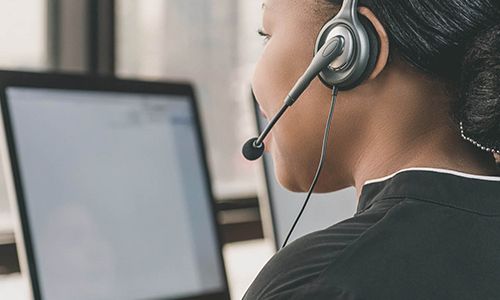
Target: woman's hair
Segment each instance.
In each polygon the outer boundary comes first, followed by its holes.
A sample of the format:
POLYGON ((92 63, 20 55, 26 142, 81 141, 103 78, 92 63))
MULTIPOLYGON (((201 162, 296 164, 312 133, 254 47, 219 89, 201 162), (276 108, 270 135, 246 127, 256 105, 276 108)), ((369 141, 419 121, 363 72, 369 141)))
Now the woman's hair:
MULTIPOLYGON (((452 104, 452 118, 457 123, 462 121, 467 136, 490 148, 500 149, 500 0, 360 0, 358 5, 367 7, 375 14, 386 30, 390 41, 391 52, 396 52, 411 65, 432 76, 442 80, 452 91, 456 98, 452 104)), ((321 0, 337 6, 342 4, 342 0, 321 0)))

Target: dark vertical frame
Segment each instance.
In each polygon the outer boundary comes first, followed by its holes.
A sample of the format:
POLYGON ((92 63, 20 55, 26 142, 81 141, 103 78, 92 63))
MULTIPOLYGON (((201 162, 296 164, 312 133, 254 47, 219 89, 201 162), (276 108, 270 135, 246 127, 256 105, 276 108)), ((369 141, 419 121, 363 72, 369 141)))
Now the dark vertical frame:
MULTIPOLYGON (((273 237, 274 238, 273 242, 275 249, 273 250, 278 251, 281 247, 278 235, 275 211, 273 200, 274 195, 271 189, 270 170, 269 162, 267 161, 267 157, 263 156, 261 159, 261 163, 263 168, 265 180, 265 186, 267 195, 267 199, 269 208, 269 216, 271 217, 271 221, 273 237)), ((256 119, 257 132, 261 132, 265 125, 262 118, 257 100, 252 88, 251 90, 251 95, 254 111, 254 115, 256 119)), ((260 216, 263 217, 268 217, 266 216, 260 216)))
POLYGON ((96 74, 98 69, 99 57, 99 28, 99 0, 87 0, 88 10, 88 33, 88 71, 92 74, 96 74))
POLYGON ((115 71, 115 0, 88 0, 89 10, 88 8, 89 14, 88 18, 89 22, 89 29, 88 33, 89 49, 88 53, 89 57, 89 73, 103 75, 113 75, 115 71))
POLYGON ((59 27, 60 29, 59 18, 60 13, 59 10, 60 7, 59 2, 61 0, 47 0, 47 6, 46 10, 47 18, 47 47, 46 51, 48 56, 48 61, 49 69, 58 69, 60 53, 59 49, 60 37, 59 27))
POLYGON ((83 0, 79 1, 47 0, 48 27, 48 47, 49 69, 58 72, 64 72, 106 75, 114 75, 115 67, 115 0, 83 0))

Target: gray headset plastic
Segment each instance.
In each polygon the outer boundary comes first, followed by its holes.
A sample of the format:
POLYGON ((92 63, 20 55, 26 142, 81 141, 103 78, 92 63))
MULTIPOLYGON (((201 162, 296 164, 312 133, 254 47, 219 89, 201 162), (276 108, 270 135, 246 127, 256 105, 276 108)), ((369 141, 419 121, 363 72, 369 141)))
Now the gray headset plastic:
POLYGON ((324 84, 331 88, 335 85, 341 90, 351 89, 361 83, 371 71, 375 64, 379 49, 379 44, 374 29, 367 20, 363 25, 358 14, 357 8, 358 0, 345 0, 338 14, 326 23, 321 29, 316 41, 313 60, 305 72, 299 79, 286 98, 285 103, 292 105, 309 85, 314 78, 318 76, 324 84), (370 35, 372 38, 372 43, 370 40, 370 35))
POLYGON ((379 48, 375 32, 368 21, 363 25, 359 18, 357 10, 357 0, 345 0, 338 14, 324 25, 319 34, 315 45, 314 58, 303 75, 297 81, 286 97, 283 105, 259 136, 248 140, 244 145, 242 151, 244 156, 250 160, 255 160, 262 156, 264 150, 263 141, 277 122, 289 107, 294 104, 317 75, 323 83, 331 88, 335 85, 340 90, 350 89, 358 85, 371 71, 375 64, 379 48), (371 30, 370 34, 366 29, 371 30))
POLYGON ((343 4, 338 14, 324 25, 321 30, 316 41, 315 50, 315 54, 323 46, 325 42, 336 36, 342 36, 345 41, 345 46, 341 55, 333 60, 330 64, 318 74, 323 83, 330 87, 334 85, 343 90, 351 88, 359 84, 364 78, 369 67, 370 55, 374 56, 378 51, 370 43, 370 39, 367 30, 360 20, 357 9, 358 0, 344 0, 343 4))

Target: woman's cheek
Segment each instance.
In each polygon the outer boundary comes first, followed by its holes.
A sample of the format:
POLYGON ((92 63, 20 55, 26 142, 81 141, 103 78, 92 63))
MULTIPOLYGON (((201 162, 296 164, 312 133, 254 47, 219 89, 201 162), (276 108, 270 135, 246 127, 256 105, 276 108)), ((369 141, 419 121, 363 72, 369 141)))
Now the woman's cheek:
POLYGON ((266 51, 264 51, 257 63, 255 69, 254 74, 252 80, 252 88, 257 101, 261 107, 268 115, 272 113, 269 110, 269 105, 267 99, 269 98, 268 93, 269 95, 270 86, 272 82, 271 78, 269 78, 269 74, 266 56, 266 51))

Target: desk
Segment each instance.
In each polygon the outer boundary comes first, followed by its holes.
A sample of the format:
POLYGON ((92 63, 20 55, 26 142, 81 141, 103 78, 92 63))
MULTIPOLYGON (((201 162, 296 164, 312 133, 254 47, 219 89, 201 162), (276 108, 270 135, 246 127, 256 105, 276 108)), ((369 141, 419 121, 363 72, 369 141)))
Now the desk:
POLYGON ((9 213, 0 213, 0 244, 7 244, 14 243, 14 236, 13 232, 14 232, 11 214, 9 213))
MULTIPOLYGON (((224 246, 223 253, 226 265, 226 269, 231 297, 234 300, 239 300, 260 270, 274 253, 273 243, 271 241, 259 239, 261 240, 254 240, 227 244, 224 246)), ((30 300, 28 296, 28 280, 18 273, 5 276, 0 276, 0 299, 19 300, 30 300)))
POLYGON ((17 251, 15 245, 15 237, 14 237, 12 220, 10 214, 0 213, 0 276, 6 274, 16 273, 20 271, 19 266, 17 262, 17 251))
POLYGON ((231 298, 234 300, 240 300, 243 295, 249 286, 253 281, 261 269, 274 253, 274 247, 272 241, 261 239, 259 240, 255 240, 225 244, 223 251, 231 298))
POLYGON ((19 300, 29 300, 28 290, 29 290, 28 284, 28 280, 18 273, 15 273, 11 275, 0 275, 0 299, 19 300))

